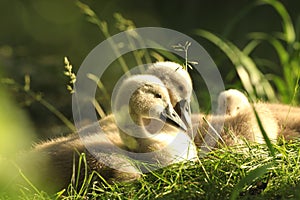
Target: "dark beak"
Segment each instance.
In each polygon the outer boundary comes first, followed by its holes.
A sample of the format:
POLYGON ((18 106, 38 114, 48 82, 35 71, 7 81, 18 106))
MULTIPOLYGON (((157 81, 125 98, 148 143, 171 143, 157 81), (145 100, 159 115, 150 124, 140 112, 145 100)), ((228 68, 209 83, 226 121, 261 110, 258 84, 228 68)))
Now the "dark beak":
POLYGON ((179 101, 175 106, 174 109, 178 114, 181 118, 181 119, 184 123, 189 131, 192 131, 192 127, 191 114, 190 104, 189 101, 188 101, 184 99, 184 100, 179 101))
POLYGON ((174 109, 173 108, 168 106, 168 107, 164 109, 160 116, 160 119, 170 124, 183 130, 183 131, 187 131, 187 128, 185 124, 181 119, 174 109))

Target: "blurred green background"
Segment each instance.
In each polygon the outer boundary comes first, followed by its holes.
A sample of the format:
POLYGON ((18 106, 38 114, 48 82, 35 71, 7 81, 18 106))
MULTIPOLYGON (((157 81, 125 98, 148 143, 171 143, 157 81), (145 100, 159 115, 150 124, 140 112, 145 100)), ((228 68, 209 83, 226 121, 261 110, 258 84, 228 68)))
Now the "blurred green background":
MULTIPOLYGON (((0 22, 1 26, 0 37, 0 72, 1 78, 10 78, 22 86, 1 83, 0 97, 6 100, 0 101, 1 118, 10 119, 0 124, 0 139, 4 141, 4 135, 11 135, 14 126, 20 127, 17 136, 27 132, 33 132, 36 136, 35 140, 54 137, 68 133, 72 131, 47 108, 21 88, 25 85, 23 77, 27 76, 27 86, 36 95, 40 95, 67 118, 72 121, 71 95, 66 87, 69 80, 64 74, 64 57, 67 56, 73 66, 74 73, 79 68, 82 62, 89 52, 105 38, 97 26, 89 22, 73 0, 27 0, 1 0, 0 5, 0 22), (11 105, 14 109, 4 109, 11 105)), ((204 29, 230 41, 241 49, 249 42, 249 32, 262 32, 267 34, 282 31, 282 19, 276 10, 269 5, 255 6, 252 0, 236 1, 232 0, 226 1, 214 0, 210 1, 194 0, 181 1, 177 0, 168 1, 154 0, 149 1, 133 0, 129 1, 119 0, 81 1, 90 6, 101 20, 105 20, 112 35, 121 31, 116 27, 115 12, 122 14, 124 18, 132 20, 138 28, 150 26, 170 28, 186 34, 194 38, 207 50, 218 66, 227 87, 243 88, 234 66, 229 59, 221 50, 208 40, 193 33, 195 29, 204 29)), ((269 44, 262 44, 251 53, 252 57, 260 56, 272 62, 273 66, 259 68, 262 73, 269 73, 281 76, 283 69, 277 52, 269 44)), ((299 34, 300 0, 285 0, 281 2, 287 10, 296 29, 296 56, 293 57, 299 65, 299 34)), ((201 101, 204 111, 206 105, 201 101)), ((193 78, 198 76, 192 73, 193 78)), ((279 96, 279 101, 284 101, 279 96)), ((285 48, 290 44, 284 44, 285 48)))

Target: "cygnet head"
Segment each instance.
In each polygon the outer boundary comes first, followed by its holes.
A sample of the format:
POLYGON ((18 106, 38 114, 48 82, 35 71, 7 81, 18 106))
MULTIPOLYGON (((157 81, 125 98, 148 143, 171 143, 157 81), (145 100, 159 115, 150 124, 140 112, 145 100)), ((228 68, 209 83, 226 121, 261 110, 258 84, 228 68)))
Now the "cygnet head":
POLYGON ((130 116, 122 116, 122 120, 128 123, 128 117, 131 117, 132 121, 136 124, 140 126, 148 125, 146 123, 152 120, 157 120, 164 121, 185 131, 187 129, 185 125, 180 118, 172 106, 168 92, 166 88, 159 78, 151 75, 135 75, 128 78, 123 81, 121 87, 118 89, 116 97, 116 109, 119 110, 125 109, 129 109, 130 116))
POLYGON ((190 104, 192 92, 192 83, 191 78, 187 71, 180 65, 176 63, 172 62, 157 62, 148 68, 146 72, 147 74, 151 74, 159 78, 163 83, 168 90, 168 91, 172 105, 175 110, 181 117, 186 126, 191 129, 192 128, 191 115, 191 111, 190 104))
POLYGON ((250 104, 246 96, 241 92, 235 89, 230 89, 220 93, 218 99, 218 106, 217 113, 220 114, 224 114, 228 115, 233 116, 237 115, 239 111, 245 108, 250 107, 250 104))

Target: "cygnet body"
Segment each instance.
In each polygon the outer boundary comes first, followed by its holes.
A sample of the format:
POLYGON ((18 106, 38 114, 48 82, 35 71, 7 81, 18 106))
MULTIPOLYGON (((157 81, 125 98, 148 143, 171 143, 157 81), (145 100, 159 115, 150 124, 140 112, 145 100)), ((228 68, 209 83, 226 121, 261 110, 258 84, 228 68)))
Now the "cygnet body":
MULTIPOLYGON (((246 96, 241 92, 235 89, 231 89, 221 92, 218 98, 218 113, 225 111, 225 129, 228 125, 230 128, 229 130, 236 126, 240 126, 240 130, 236 129, 232 132, 235 136, 239 137, 243 137, 251 142, 264 143, 264 139, 255 116, 253 108, 249 102, 246 96), (249 127, 246 129, 241 127, 249 127), (230 124, 228 123, 230 120, 230 124)), ((274 116, 270 109, 262 104, 258 104, 254 103, 254 108, 256 111, 264 129, 268 136, 271 141, 276 142, 278 135, 278 124, 277 120, 274 116)))
POLYGON ((275 103, 270 103, 260 102, 256 104, 261 104, 265 106, 269 109, 270 109, 276 119, 277 119, 279 127, 279 136, 282 137, 286 140, 291 140, 295 139, 300 138, 300 107, 292 106, 283 104, 275 103))
MULTIPOLYGON (((268 122, 265 122, 265 128, 266 126, 271 133, 272 129, 268 127, 274 126, 274 122, 272 122, 272 118, 276 120, 277 124, 277 130, 278 136, 282 137, 286 140, 294 139, 300 137, 300 108, 298 107, 283 104, 275 103, 260 102, 256 102, 254 105, 259 114, 264 112, 268 113, 271 112, 271 115, 264 115, 261 117, 262 121, 270 120, 268 126, 268 122)), ((239 91, 231 89, 232 90, 228 90, 223 94, 228 96, 229 98, 227 105, 226 114, 236 114, 240 109, 249 107, 250 105, 245 95, 239 91)), ((275 135, 271 136, 271 138, 275 139, 275 135)), ((222 105, 222 100, 220 105, 222 105)), ((275 132, 275 129, 272 131, 275 132)))
POLYGON ((62 137, 36 145, 32 152, 23 157, 20 165, 24 170, 24 174, 32 177, 33 183, 40 184, 42 188, 51 191, 64 188, 73 180, 75 183, 77 179, 81 185, 84 181, 85 169, 83 162, 80 169, 78 165, 81 153, 85 153, 88 172, 96 171, 105 179, 109 182, 118 181, 129 181, 134 180, 140 177, 141 172, 133 163, 131 159, 138 155, 139 160, 144 160, 164 166, 181 161, 188 160, 194 160, 197 156, 197 151, 193 143, 185 133, 186 127, 174 110, 172 106, 168 92, 161 81, 156 77, 149 75, 137 75, 124 80, 117 93, 116 106, 117 112, 102 119, 98 122, 90 125, 79 130, 80 137, 76 134, 72 134, 66 137, 62 137), (131 93, 128 104, 124 104, 123 97, 131 93), (127 157, 118 153, 123 151, 129 152, 127 157), (79 169, 81 173, 78 178, 76 175, 79 169), (145 159, 142 154, 145 153, 145 159))

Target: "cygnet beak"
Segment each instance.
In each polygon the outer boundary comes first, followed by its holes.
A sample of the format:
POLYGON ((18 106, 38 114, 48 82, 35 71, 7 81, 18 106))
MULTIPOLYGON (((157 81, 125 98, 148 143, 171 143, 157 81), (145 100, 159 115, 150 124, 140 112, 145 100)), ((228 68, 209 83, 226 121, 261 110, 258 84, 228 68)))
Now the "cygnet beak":
POLYGON ((184 99, 180 101, 175 105, 174 109, 178 114, 181 118, 181 119, 184 123, 189 131, 192 131, 192 126, 191 115, 190 102, 184 99))
POLYGON ((181 119, 174 109, 173 110, 172 106, 168 106, 161 112, 160 117, 160 119, 164 121, 181 129, 184 131, 187 131, 187 128, 185 124, 181 119))

